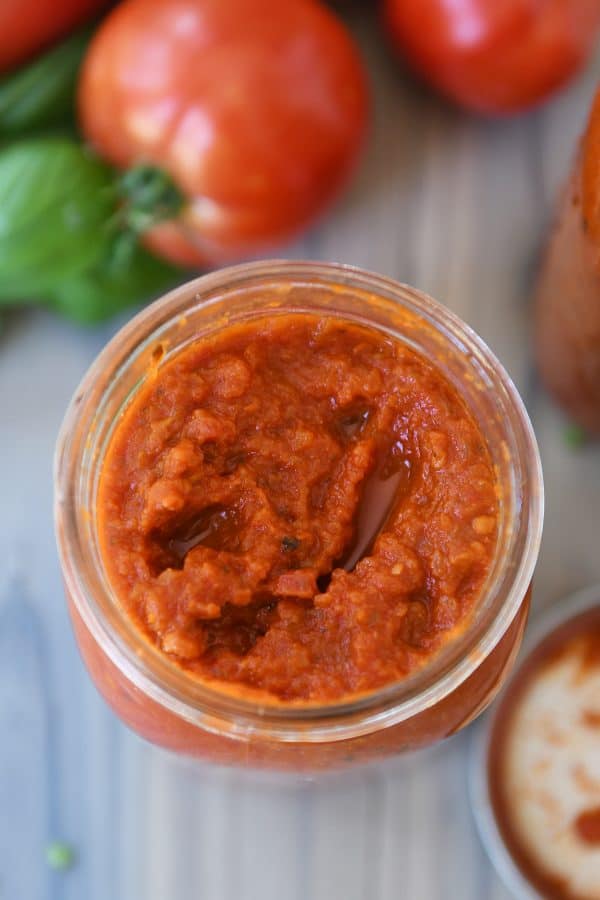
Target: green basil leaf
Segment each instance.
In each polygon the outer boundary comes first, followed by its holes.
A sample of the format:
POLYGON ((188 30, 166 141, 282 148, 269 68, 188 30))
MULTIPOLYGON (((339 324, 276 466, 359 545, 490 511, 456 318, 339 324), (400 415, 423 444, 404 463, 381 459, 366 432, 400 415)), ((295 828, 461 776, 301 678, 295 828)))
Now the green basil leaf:
POLYGON ((25 67, 0 80, 0 137, 22 135, 36 129, 75 124, 75 100, 78 72, 91 35, 91 29, 86 29, 73 35, 25 67))
POLYGON ((91 325, 108 318, 124 309, 158 295, 181 279, 181 271, 164 263, 153 256, 137 244, 124 254, 115 254, 113 246, 104 258, 92 268, 64 282, 53 292, 49 305, 65 316, 81 324, 91 325))
POLYGON ((31 299, 52 289, 61 281, 88 269, 101 259, 114 235, 117 198, 114 171, 90 155, 76 140, 54 137, 24 140, 10 145, 0 151, 0 299, 10 300, 31 299))

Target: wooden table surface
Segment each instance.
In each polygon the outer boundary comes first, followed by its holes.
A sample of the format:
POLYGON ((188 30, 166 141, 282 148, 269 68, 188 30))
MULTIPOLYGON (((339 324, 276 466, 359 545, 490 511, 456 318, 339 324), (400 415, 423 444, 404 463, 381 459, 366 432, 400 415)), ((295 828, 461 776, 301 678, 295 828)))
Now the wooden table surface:
MULTIPOLYGON (((0 900, 318 900, 505 900, 508 896, 485 857, 474 828, 465 787, 469 730, 436 748, 371 769, 318 782, 295 782, 212 769, 189 769, 129 733, 100 701, 78 658, 65 611, 51 523, 53 444, 65 406, 84 370, 120 322, 86 333, 39 311, 5 319, 0 339, 0 900), (77 848, 77 864, 68 872, 52 872, 45 863, 45 845, 52 839, 63 839, 77 848)), ((600 73, 598 59, 571 88, 539 112, 509 121, 481 121, 448 108, 412 83, 359 21, 375 94, 374 123, 364 164, 350 192, 321 226, 282 255, 342 261, 360 265, 413 284, 448 304, 486 339, 512 374, 531 413, 541 447, 547 490, 546 526, 535 587, 534 615, 575 589, 600 581, 600 450, 591 446, 575 452, 564 443, 565 422, 543 394, 532 370, 530 347, 530 288, 542 236, 600 73)))

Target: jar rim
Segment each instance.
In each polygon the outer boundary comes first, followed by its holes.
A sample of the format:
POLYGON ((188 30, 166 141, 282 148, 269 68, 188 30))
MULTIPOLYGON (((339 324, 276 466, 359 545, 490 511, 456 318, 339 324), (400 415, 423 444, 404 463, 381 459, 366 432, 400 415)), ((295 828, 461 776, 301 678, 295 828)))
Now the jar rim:
POLYGON ((85 374, 68 407, 58 437, 55 458, 55 525, 59 554, 67 591, 84 623, 107 656, 132 683, 159 704, 184 719, 213 732, 241 738, 262 733, 281 741, 329 741, 358 736, 403 721, 434 705, 462 684, 491 652, 511 624, 529 588, 540 545, 544 505, 541 463, 533 430, 522 400, 506 371, 482 339, 455 314, 425 294, 409 286, 350 265, 306 261, 257 261, 219 270, 177 287, 133 317, 108 343, 85 374), (470 625, 461 637, 449 642, 454 652, 444 658, 445 648, 415 674, 366 694, 332 703, 272 705, 227 692, 189 676, 146 641, 102 583, 83 528, 77 492, 93 477, 89 460, 84 464, 86 442, 76 428, 84 413, 93 430, 103 396, 112 389, 143 348, 156 341, 161 330, 198 309, 210 309, 211 293, 220 301, 257 283, 342 288, 396 303, 453 341, 469 358, 486 364, 512 415, 516 451, 531 483, 524 504, 519 504, 520 543, 514 543, 509 584, 491 584, 488 590, 505 591, 494 614, 480 635, 470 634, 470 625), (107 609, 118 617, 122 630, 106 618, 107 609))

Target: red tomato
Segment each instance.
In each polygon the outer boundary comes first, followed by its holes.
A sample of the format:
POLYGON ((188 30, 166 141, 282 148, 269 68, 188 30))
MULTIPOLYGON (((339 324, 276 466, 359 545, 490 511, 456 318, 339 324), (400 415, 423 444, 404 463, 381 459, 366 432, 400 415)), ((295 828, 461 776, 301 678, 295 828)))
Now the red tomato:
POLYGON ((103 156, 122 168, 140 162, 154 163, 168 172, 189 201, 179 219, 153 228, 146 241, 152 248, 174 262, 196 265, 252 254, 297 232, 327 205, 347 179, 357 159, 366 124, 367 96, 364 72, 355 45, 337 18, 316 0, 126 0, 106 18, 93 41, 84 64, 80 87, 80 118, 84 134, 103 156))
POLYGON ((592 50, 600 24, 600 0, 384 0, 384 17, 393 41, 402 54, 424 78, 454 101, 478 111, 504 114, 522 110, 540 101, 567 81, 582 64, 592 50))
POLYGON ((4 71, 21 63, 92 17, 94 13, 107 5, 107 0, 0 0, 0 71, 4 71))

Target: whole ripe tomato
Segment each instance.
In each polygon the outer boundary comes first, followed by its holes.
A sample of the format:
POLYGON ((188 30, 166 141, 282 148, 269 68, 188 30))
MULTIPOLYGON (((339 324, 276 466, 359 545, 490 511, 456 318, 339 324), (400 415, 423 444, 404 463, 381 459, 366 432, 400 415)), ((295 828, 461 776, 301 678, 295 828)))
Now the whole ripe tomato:
POLYGON ((383 0, 384 19, 394 44, 411 65, 431 84, 457 103, 481 112, 506 114, 516 112, 536 104, 567 81, 582 64, 592 50, 600 25, 600 0, 383 0))
POLYGON ((170 260, 185 265, 215 263, 256 252, 297 232, 328 204, 347 179, 356 162, 365 129, 368 103, 365 76, 355 45, 333 13, 315 0, 124 0, 103 23, 93 41, 84 64, 80 86, 80 120, 84 133, 100 154, 122 168, 142 161, 159 166, 170 175, 188 200, 178 219, 158 225, 145 236, 149 246, 170 260))
POLYGON ((107 5, 107 0, 0 0, 0 72, 13 68, 89 19, 98 11, 107 5))

